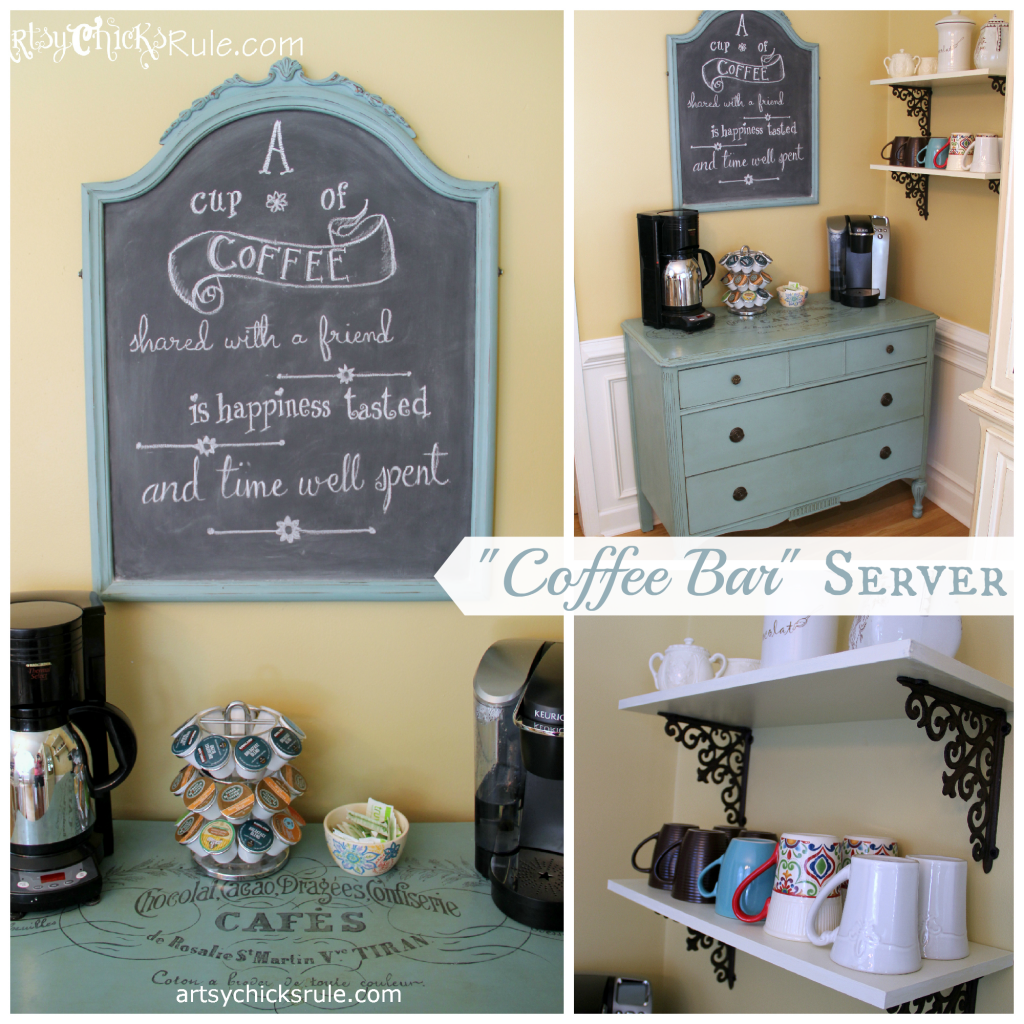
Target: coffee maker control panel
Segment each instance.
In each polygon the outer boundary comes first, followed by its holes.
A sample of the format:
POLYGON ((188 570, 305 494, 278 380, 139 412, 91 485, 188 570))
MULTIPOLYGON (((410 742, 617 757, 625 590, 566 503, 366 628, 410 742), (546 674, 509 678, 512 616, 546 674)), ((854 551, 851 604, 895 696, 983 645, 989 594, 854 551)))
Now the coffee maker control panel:
POLYGON ((68 888, 85 883, 100 876, 95 864, 91 858, 86 858, 73 864, 57 869, 34 871, 14 868, 10 871, 12 892, 40 892, 68 888))

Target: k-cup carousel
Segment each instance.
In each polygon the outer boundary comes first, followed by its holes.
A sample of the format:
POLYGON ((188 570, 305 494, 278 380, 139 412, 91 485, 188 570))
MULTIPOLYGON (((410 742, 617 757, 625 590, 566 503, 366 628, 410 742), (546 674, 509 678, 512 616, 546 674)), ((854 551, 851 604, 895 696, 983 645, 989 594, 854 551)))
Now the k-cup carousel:
POLYGON ((222 708, 217 706, 193 716, 173 732, 171 750, 185 763, 171 784, 171 791, 183 800, 186 813, 176 824, 175 836, 179 844, 189 849, 200 868, 212 877, 229 880, 265 877, 279 870, 287 861, 291 847, 299 841, 305 821, 291 804, 306 792, 306 780, 291 762, 301 753, 304 734, 292 721, 274 709, 235 701, 222 708))

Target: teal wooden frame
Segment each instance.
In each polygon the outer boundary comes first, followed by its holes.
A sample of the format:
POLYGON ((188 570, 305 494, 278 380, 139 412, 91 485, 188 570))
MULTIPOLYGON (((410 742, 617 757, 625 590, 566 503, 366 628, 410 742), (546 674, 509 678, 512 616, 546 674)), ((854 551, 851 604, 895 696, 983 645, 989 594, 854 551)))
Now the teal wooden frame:
POLYGON ((289 109, 327 113, 360 126, 388 146, 425 185, 447 197, 474 203, 477 207, 474 421, 471 502, 471 535, 492 536, 495 461, 498 249, 498 183, 460 180, 439 169, 413 141, 417 133, 393 108, 338 73, 319 80, 307 79, 297 61, 287 58, 274 63, 266 80, 252 82, 235 75, 185 109, 160 139, 163 149, 139 171, 118 181, 82 184, 84 326, 91 541, 94 590, 105 600, 186 601, 197 600, 448 600, 437 580, 327 582, 305 579, 269 581, 144 581, 115 579, 110 497, 111 482, 107 401, 103 206, 135 198, 157 186, 199 140, 229 122, 256 113, 289 109))
POLYGON ((786 33, 794 44, 810 52, 812 60, 812 191, 810 196, 730 201, 715 203, 689 203, 682 194, 682 174, 680 150, 680 119, 676 51, 678 45, 694 41, 720 16, 736 13, 734 9, 702 11, 694 29, 684 35, 667 35, 667 54, 669 89, 671 162, 673 189, 673 203, 676 208, 687 207, 701 212, 781 206, 816 205, 819 201, 819 63, 818 44, 805 42, 795 33, 787 16, 781 11, 758 10, 753 12, 775 21, 786 33))

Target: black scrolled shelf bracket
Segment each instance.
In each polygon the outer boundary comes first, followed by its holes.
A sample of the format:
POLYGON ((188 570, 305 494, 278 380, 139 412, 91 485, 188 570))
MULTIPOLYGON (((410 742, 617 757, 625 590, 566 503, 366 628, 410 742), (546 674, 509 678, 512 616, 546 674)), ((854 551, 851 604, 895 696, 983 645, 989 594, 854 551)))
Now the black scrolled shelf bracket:
POLYGON ((944 750, 944 761, 949 770, 942 775, 943 795, 972 802, 968 810, 967 819, 973 859, 983 864, 984 871, 988 873, 999 854, 996 837, 1005 738, 1011 730, 1005 710, 977 702, 934 686, 922 679, 900 676, 896 680, 909 689, 905 709, 908 718, 924 729, 930 740, 940 742, 950 734, 944 750))
POLYGON ((705 745, 698 753, 697 782, 726 784, 721 794, 728 824, 742 826, 746 825, 745 808, 752 731, 749 727, 732 726, 667 712, 658 712, 666 720, 665 733, 691 751, 701 744, 705 745))
POLYGON ((888 1009, 887 1013, 971 1013, 975 1013, 976 998, 979 979, 976 978, 953 987, 946 996, 939 992, 888 1009))
POLYGON ((1000 76, 990 75, 991 87, 993 90, 999 92, 1000 95, 1005 96, 1006 76, 1000 76))
POLYGON ((988 184, 988 188, 992 191, 998 195, 1000 191, 1000 179, 989 179, 988 184))
POLYGON ((929 176, 925 174, 917 174, 907 171, 894 171, 892 173, 892 181, 904 186, 905 198, 915 200, 918 212, 924 219, 928 220, 928 204, 929 176))
MULTIPOLYGON (((734 986, 736 980, 735 969, 735 948, 727 945, 718 939, 717 944, 711 955, 710 960, 715 973, 716 979, 719 983, 727 983, 730 991, 734 986)), ((689 936, 686 940, 686 947, 688 951, 696 951, 700 949, 709 949, 715 945, 716 940, 688 926, 689 936)))
POLYGON ((930 137, 930 112, 932 91, 930 87, 900 85, 894 84, 890 86, 895 97, 907 103, 907 117, 917 117, 920 134, 924 137, 930 137))

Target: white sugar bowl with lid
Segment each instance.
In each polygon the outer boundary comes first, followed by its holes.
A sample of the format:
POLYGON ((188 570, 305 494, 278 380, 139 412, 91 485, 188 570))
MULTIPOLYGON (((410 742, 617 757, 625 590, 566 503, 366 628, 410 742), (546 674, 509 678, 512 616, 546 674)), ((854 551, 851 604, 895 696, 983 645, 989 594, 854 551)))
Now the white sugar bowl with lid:
POLYGON ((719 653, 710 656, 706 649, 694 643, 693 638, 686 638, 681 645, 669 645, 664 653, 656 652, 649 660, 649 669, 654 679, 656 689, 663 690, 682 685, 701 682, 720 677, 727 669, 728 659, 719 653), (660 664, 655 668, 655 659, 661 659, 660 664))

